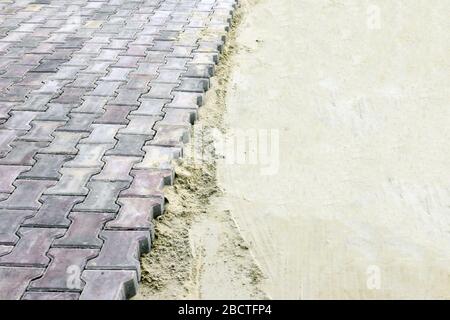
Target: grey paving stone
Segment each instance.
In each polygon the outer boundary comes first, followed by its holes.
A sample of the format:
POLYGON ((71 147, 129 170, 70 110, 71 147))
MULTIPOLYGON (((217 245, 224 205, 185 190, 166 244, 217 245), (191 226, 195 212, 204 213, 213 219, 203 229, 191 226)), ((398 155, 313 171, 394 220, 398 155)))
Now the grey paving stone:
MULTIPOLYGON (((73 156, 67 155, 40 154, 39 154, 35 154, 34 158, 36 162, 31 168, 30 170, 24 171, 20 174, 19 179, 30 179, 53 180, 58 180, 61 175, 59 171, 64 163, 69 160, 73 159, 73 156)), ((0 165, 0 173, 2 167, 0 165)))
POLYGON ((32 292, 27 292, 22 296, 21 300, 47 300, 51 301, 58 300, 78 300, 80 296, 80 293, 72 292, 50 292, 34 291, 36 292, 30 291, 32 292))
POLYGON ((115 138, 119 140, 113 149, 109 150, 105 153, 106 155, 129 156, 144 156, 144 152, 141 150, 145 143, 147 141, 151 139, 151 137, 147 135, 123 134, 118 133, 115 138))
POLYGON ((81 140, 80 143, 87 144, 108 144, 116 142, 114 138, 119 129, 126 127, 124 125, 108 124, 92 124, 92 130, 91 134, 87 137, 81 140))
POLYGON ((94 121, 98 116, 97 114, 75 113, 70 113, 69 115, 69 119, 65 124, 64 126, 61 126, 56 130, 61 131, 81 132, 85 132, 89 133, 92 129, 91 126, 94 121))
POLYGON ((179 86, 175 89, 176 91, 197 92, 202 93, 209 89, 209 79, 199 78, 185 78, 183 77, 179 86))
POLYGON ((87 136, 87 133, 83 132, 73 132, 55 131, 53 134, 54 138, 52 142, 45 148, 42 149, 38 152, 42 153, 75 155, 78 153, 78 149, 75 147, 82 138, 87 136))
POLYGON ((47 121, 33 120, 31 123, 32 128, 28 132, 27 134, 20 137, 19 140, 29 141, 44 142, 49 142, 53 140, 53 133, 56 129, 64 124, 64 122, 54 121, 47 121))
POLYGON ((174 91, 173 95, 174 97, 171 103, 167 104, 167 107, 178 108, 184 108, 195 109, 202 105, 203 103, 203 95, 199 93, 174 91))
POLYGON ((129 123, 129 120, 126 118, 131 111, 136 109, 136 106, 126 105, 105 105, 105 113, 95 120, 95 124, 121 124, 125 125, 129 123))
POLYGON ((4 267, 0 267, 0 288, 3 288, 0 291, 0 300, 17 300, 21 298, 32 279, 39 277, 43 272, 45 270, 38 268, 24 268, 4 267))
POLYGON ((187 126, 194 123, 197 119, 197 114, 198 114, 196 109, 178 108, 164 108, 163 110, 165 113, 163 121, 160 123, 171 125, 187 125, 187 126))
POLYGON ((117 81, 99 81, 97 86, 93 91, 88 94, 94 96, 99 96, 110 97, 114 96, 116 91, 122 83, 123 82, 117 81))
MULTIPOLYGON (((1 220, 0 229, 0 245, 15 245, 19 239, 16 233, 20 225, 26 218, 31 217, 35 214, 35 211, 27 210, 10 210, 0 209, 0 222, 1 220)), ((4 252, 0 255, 3 255, 8 252, 4 252)))
POLYGON ((4 256, 0 257, 0 265, 7 266, 30 267, 37 267, 42 268, 47 266, 50 261, 46 254, 50 246, 54 239, 63 235, 66 229, 48 228, 20 228, 18 232, 20 239, 10 253, 4 256))
POLYGON ((56 185, 46 190, 44 194, 63 195, 88 195, 89 190, 85 187, 91 176, 99 172, 101 170, 98 168, 62 168, 60 171, 62 175, 60 179, 56 185))
POLYGON ((131 230, 151 230, 151 220, 162 214, 164 207, 164 199, 160 198, 137 198, 139 197, 129 198, 121 197, 118 201, 121 206, 118 215, 114 220, 110 221, 106 224, 106 229, 131 230))
MULTIPOLYGON (((38 94, 40 93, 34 94, 34 93, 30 95, 29 94, 28 99, 26 99, 24 103, 17 104, 13 109, 15 110, 32 111, 43 111, 47 110, 49 101, 52 99, 53 95, 52 93, 48 94, 38 94)), ((30 115, 31 119, 35 118, 31 112, 30 115)), ((39 114, 35 113, 34 116, 39 116, 39 114)))
POLYGON ((129 182, 119 181, 92 181, 87 184, 87 186, 90 190, 84 202, 77 204, 74 208, 75 211, 93 212, 111 212, 113 213, 118 212, 119 208, 118 204, 116 204, 116 200, 120 192, 129 186, 129 182))
POLYGON ((137 292, 138 281, 136 271, 128 270, 85 270, 82 275, 82 279, 86 282, 84 289, 80 297, 80 300, 122 300, 132 298, 137 292))
POLYGON ((124 156, 105 156, 102 160, 106 162, 102 169, 101 173, 98 174, 92 177, 93 181, 97 180, 102 181, 125 181, 127 182, 132 180, 132 177, 130 176, 130 172, 133 165, 141 161, 142 157, 124 156))
POLYGON ((52 186, 56 183, 55 181, 43 180, 16 180, 14 184, 16 188, 8 198, 7 200, 0 202, 0 208, 12 209, 35 210, 39 209, 42 204, 38 201, 43 192, 48 188, 52 186))
POLYGON ((150 89, 148 93, 142 95, 143 100, 144 99, 150 98, 161 99, 172 99, 173 95, 172 92, 178 84, 170 83, 158 83, 152 82, 150 85, 150 89))
POLYGON ((127 126, 118 131, 121 134, 144 135, 152 136, 154 133, 153 127, 156 122, 162 118, 157 116, 134 115, 131 115, 127 117, 130 120, 127 126))
POLYGON ((121 270, 133 270, 138 272, 138 278, 140 278, 140 266, 139 257, 143 254, 149 252, 151 241, 150 236, 150 232, 146 231, 119 231, 105 230, 107 231, 102 231, 100 235, 105 241, 101 250, 99 256, 89 261, 87 265, 87 269, 121 270))
POLYGON ((45 271, 42 277, 31 282, 28 289, 60 290, 75 291, 81 291, 84 285, 83 281, 81 279, 81 273, 89 259, 93 258, 98 254, 99 250, 91 249, 67 248, 52 248, 48 251, 48 255, 51 259, 51 262, 45 271))
POLYGON ((132 115, 145 115, 162 116, 163 114, 163 108, 166 104, 170 102, 170 100, 168 99, 141 99, 141 102, 138 108, 130 113, 132 115))
POLYGON ((122 105, 137 106, 140 104, 138 100, 142 94, 146 92, 148 90, 132 89, 119 89, 117 92, 117 96, 111 102, 111 104, 122 105))
POLYGON ((68 116, 67 116, 70 111, 74 106, 73 105, 63 104, 54 104, 52 103, 48 105, 48 109, 44 112, 40 113, 34 118, 35 120, 56 121, 65 121, 69 120, 68 116))
POLYGON ((84 197, 78 196, 71 196, 45 195, 41 197, 42 205, 34 216, 24 221, 23 224, 24 226, 35 227, 55 227, 66 228, 70 225, 70 221, 68 218, 69 213, 75 204, 79 203, 84 200, 84 197))
POLYGON ((37 114, 36 112, 28 111, 11 111, 11 115, 7 121, 3 124, 0 127, 0 128, 4 129, 23 130, 27 130, 31 129, 31 127, 30 122, 34 119, 37 114))
POLYGON ((13 185, 14 180, 18 177, 20 173, 25 171, 31 168, 30 166, 26 166, 6 165, 0 165, 0 193, 12 193, 15 188, 13 185))
POLYGON ((16 141, 11 143, 12 150, 5 157, 0 159, 0 164, 21 165, 25 165, 30 166, 35 163, 35 159, 33 158, 37 152, 48 145, 48 142, 21 141, 16 141))
POLYGON ((78 107, 73 109, 72 112, 87 113, 95 113, 93 114, 103 113, 103 107, 105 106, 109 99, 106 97, 93 97, 87 96, 82 99, 84 100, 82 104, 78 107))
POLYGON ((134 178, 129 188, 124 191, 119 195, 122 197, 162 197, 162 189, 166 182, 171 182, 172 172, 168 171, 160 170, 132 170, 130 174, 134 178))
POLYGON ((99 238, 99 234, 105 223, 113 217, 113 215, 109 213, 81 212, 72 212, 69 217, 72 222, 69 229, 63 237, 59 239, 56 239, 53 245, 55 247, 64 247, 87 248, 101 248, 103 241, 99 238))
POLYGON ((78 144, 77 147, 79 151, 75 158, 65 163, 64 168, 101 168, 104 164, 101 160, 106 151, 112 148, 115 144, 78 144))
POLYGON ((156 133, 153 139, 146 144, 152 145, 156 145, 177 147, 181 147, 189 141, 189 127, 187 126, 173 125, 169 125, 158 123, 155 126, 156 133))
POLYGON ((172 169, 172 160, 179 158, 181 156, 182 152, 181 148, 173 147, 168 147, 162 146, 153 145, 149 146, 145 146, 141 149, 145 152, 145 156, 142 161, 134 165, 133 169, 172 169))

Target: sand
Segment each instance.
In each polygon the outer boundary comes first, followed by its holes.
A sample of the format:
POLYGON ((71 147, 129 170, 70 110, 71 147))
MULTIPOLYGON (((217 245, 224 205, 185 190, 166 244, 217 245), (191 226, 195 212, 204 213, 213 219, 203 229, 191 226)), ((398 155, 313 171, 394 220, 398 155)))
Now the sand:
POLYGON ((450 82, 448 1, 401 0, 397 1, 367 0, 262 0, 244 1, 243 18, 230 49, 231 54, 222 61, 221 71, 203 113, 203 127, 212 126, 230 137, 238 129, 254 129, 263 142, 263 132, 271 132, 279 139, 268 162, 261 157, 255 163, 239 164, 230 160, 230 155, 214 151, 213 161, 192 167, 181 163, 177 172, 182 178, 168 192, 169 210, 156 224, 158 238, 153 253, 143 259, 144 279, 139 298, 238 298, 335 299, 450 298, 450 155, 450 107, 450 82))
POLYGON ((450 59, 449 21, 446 16, 450 9, 450 2, 443 0, 430 2, 417 0, 392 1, 330 0, 262 0, 250 11, 240 29, 237 46, 247 48, 236 55, 226 102, 227 108, 226 122, 230 128, 274 129, 279 131, 279 171, 273 175, 262 175, 261 165, 219 165, 219 181, 225 190, 226 203, 265 276, 263 289, 272 298, 304 299, 397 298, 450 298, 450 153, 450 107, 450 59))

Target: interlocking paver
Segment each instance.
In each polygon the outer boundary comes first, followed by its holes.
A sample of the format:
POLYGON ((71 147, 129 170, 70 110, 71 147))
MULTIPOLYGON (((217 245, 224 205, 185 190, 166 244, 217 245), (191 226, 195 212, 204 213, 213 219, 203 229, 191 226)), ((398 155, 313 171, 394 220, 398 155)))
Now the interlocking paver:
POLYGON ((149 252, 151 241, 150 236, 150 232, 146 231, 125 231, 107 230, 100 233, 101 238, 105 239, 104 243, 99 256, 89 261, 86 268, 91 269, 118 270, 136 270, 140 276, 140 265, 139 258, 141 254, 149 252))
POLYGON ((86 282, 84 289, 80 297, 81 300, 122 300, 131 298, 136 294, 138 283, 136 271, 128 270, 85 270, 82 275, 82 279, 86 282))
POLYGON ((110 213, 80 212, 73 212, 69 217, 72 223, 63 238, 55 240, 54 245, 56 247, 65 247, 88 248, 101 248, 103 241, 99 238, 99 234, 104 224, 114 216, 110 213))
POLYGON ((85 266, 88 260, 95 257, 98 253, 98 250, 92 249, 66 248, 52 248, 48 251, 48 255, 52 260, 42 277, 31 282, 28 289, 60 290, 81 291, 83 284, 81 280, 81 271, 85 266))
POLYGON ((68 216, 72 209, 74 205, 81 202, 85 198, 78 196, 67 196, 49 195, 45 195, 40 199, 44 202, 40 208, 34 216, 24 221, 23 225, 31 227, 58 227, 65 228, 70 225, 70 221, 68 216))
POLYGON ((0 290, 0 300, 17 300, 21 298, 32 279, 39 277, 43 272, 44 270, 40 268, 24 268, 4 267, 0 267, 0 286, 3 290, 0 290))
POLYGON ((51 228, 31 228, 23 227, 18 230, 18 233, 20 239, 10 253, 4 256, 0 257, 0 265, 6 266, 39 267, 46 267, 50 261, 47 254, 49 248, 54 239, 64 234, 65 229, 51 228))
POLYGON ((163 212, 164 200, 163 187, 174 180, 173 160, 183 155, 183 146, 189 139, 191 126, 195 120, 224 44, 236 0, 103 0, 99 1, 9 0, 0 2, 0 298, 29 300, 126 299, 135 294, 140 276, 139 255, 149 250, 154 233, 152 220, 163 212), (77 10, 67 9, 69 5, 77 6, 77 10))

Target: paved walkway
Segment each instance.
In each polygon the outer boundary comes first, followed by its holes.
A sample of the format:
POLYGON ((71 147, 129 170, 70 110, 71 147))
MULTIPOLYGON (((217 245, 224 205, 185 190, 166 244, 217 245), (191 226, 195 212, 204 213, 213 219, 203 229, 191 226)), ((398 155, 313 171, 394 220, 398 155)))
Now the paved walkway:
POLYGON ((152 234, 150 219, 162 212, 164 201, 161 187, 172 182, 173 176, 170 160, 181 155, 183 144, 188 137, 190 125, 194 120, 222 46, 235 0, 16 0, 0 0, 0 299, 122 299, 134 296, 140 275, 139 256, 150 248, 152 234))

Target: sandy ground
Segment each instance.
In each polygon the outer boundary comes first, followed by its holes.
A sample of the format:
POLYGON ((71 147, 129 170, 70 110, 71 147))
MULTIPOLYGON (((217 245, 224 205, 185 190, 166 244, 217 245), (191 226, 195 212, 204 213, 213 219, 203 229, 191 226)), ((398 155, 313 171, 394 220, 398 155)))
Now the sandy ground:
POLYGON ((449 1, 443 0, 430 2, 419 0, 390 1, 338 0, 263 0, 250 11, 240 29, 237 46, 244 47, 236 56, 226 103, 228 112, 225 120, 231 128, 275 129, 279 131, 279 171, 273 175, 264 175, 260 165, 220 165, 218 172, 226 196, 224 200, 247 241, 266 278, 262 286, 270 297, 295 299, 338 298, 450 298, 450 126, 450 76, 449 1))
MULTIPOLYGON (((224 59, 213 92, 203 110, 202 126, 217 127, 231 138, 236 128, 258 130, 258 140, 264 142, 264 129, 279 137, 273 144, 270 165, 260 157, 256 163, 236 164, 226 152, 224 160, 214 154, 214 161, 193 166, 185 163, 179 163, 177 184, 168 191, 168 213, 155 223, 158 236, 153 253, 143 259, 144 277, 143 286, 138 298, 285 298, 289 299, 412 298, 450 298, 450 141, 450 102, 449 21, 450 3, 445 0, 426 1, 422 0, 259 0, 251 8, 244 2, 244 17, 231 48, 234 53, 224 59)), ((262 146, 249 144, 257 152, 262 146)))

